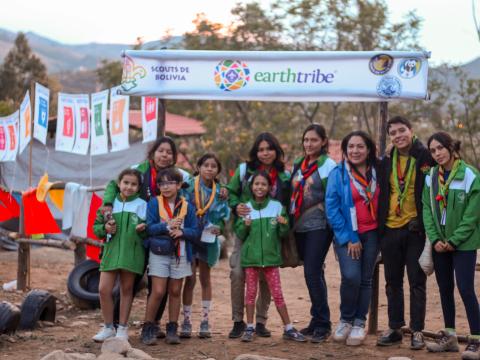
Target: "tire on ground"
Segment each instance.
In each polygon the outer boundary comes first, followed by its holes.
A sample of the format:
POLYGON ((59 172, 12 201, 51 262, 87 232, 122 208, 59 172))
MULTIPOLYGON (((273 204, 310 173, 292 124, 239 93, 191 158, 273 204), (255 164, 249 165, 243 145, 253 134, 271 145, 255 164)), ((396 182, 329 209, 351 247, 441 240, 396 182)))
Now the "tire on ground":
POLYGON ((23 302, 21 308, 21 317, 19 327, 20 330, 33 330, 37 325, 39 320, 44 321, 55 322, 56 312, 56 300, 55 296, 44 290, 33 290, 28 293, 23 302))
POLYGON ((0 304, 0 334, 10 334, 15 332, 18 326, 20 319, 21 314, 19 308, 5 301, 1 301, 0 304))

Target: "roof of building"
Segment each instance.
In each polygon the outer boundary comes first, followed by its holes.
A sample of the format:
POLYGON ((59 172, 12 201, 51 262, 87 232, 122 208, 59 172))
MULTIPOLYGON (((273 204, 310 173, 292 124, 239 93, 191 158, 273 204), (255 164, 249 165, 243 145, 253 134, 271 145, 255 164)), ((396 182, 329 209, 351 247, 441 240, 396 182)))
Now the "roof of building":
MULTIPOLYGON (((166 112, 166 123, 165 132, 168 134, 180 136, 197 135, 203 135, 206 131, 202 124, 199 120, 172 113, 166 112)), ((134 127, 138 128, 142 128, 141 110, 130 110, 129 115, 129 124, 134 127)))

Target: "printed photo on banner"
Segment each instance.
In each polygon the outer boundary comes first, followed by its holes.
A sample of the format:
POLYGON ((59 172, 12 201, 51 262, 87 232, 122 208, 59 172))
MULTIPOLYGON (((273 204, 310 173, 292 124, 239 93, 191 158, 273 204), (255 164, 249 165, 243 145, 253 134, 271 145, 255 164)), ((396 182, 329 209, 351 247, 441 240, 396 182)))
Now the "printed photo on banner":
POLYGON ((29 143, 31 139, 32 125, 31 118, 32 120, 31 109, 31 105, 29 91, 27 91, 23 100, 20 106, 20 112, 19 135, 19 154, 21 154, 29 143))
POLYGON ((99 155, 108 153, 107 121, 107 114, 109 90, 105 90, 103 91, 92 94, 91 103, 91 149, 90 151, 91 155, 99 155))
POLYGON ((110 90, 110 132, 112 147, 111 152, 127 149, 129 146, 129 97, 127 96, 116 94, 119 87, 115 87, 110 90))
POLYGON ((17 110, 16 112, 8 116, 4 117, 0 117, 0 143, 1 161, 5 162, 8 161, 15 161, 18 151, 19 144, 18 140, 19 128, 19 111, 17 110))
POLYGON ((88 149, 90 141, 90 116, 89 109, 90 107, 88 94, 82 94, 80 95, 76 95, 75 100, 75 124, 76 128, 75 137, 75 143, 72 151, 73 153, 86 155, 88 153, 88 149))
POLYGON ((142 125, 143 139, 143 143, 144 143, 156 140, 157 134, 158 112, 157 113, 158 105, 158 99, 154 97, 142 97, 142 125))
POLYGON ((75 139, 75 96, 77 95, 71 94, 59 93, 58 96, 57 119, 56 133, 55 150, 59 151, 72 152, 75 139))
POLYGON ((49 98, 50 90, 38 83, 35 83, 35 100, 34 123, 34 138, 35 138, 45 145, 46 141, 48 127, 49 107, 49 98))

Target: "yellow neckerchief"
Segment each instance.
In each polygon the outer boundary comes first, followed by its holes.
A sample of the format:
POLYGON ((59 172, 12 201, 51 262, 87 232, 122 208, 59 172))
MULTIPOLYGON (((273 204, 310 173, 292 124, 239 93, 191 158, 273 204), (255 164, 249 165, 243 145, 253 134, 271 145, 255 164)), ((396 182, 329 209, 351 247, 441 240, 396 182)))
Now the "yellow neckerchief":
MULTIPOLYGON (((170 218, 167 211, 164 206, 164 200, 162 195, 158 196, 157 195, 157 199, 159 204, 159 214, 161 219, 165 221, 171 220, 170 219, 170 218)), ((181 207, 179 212, 177 216, 179 218, 184 219, 187 213, 188 208, 188 204, 184 197, 180 197, 181 207)), ((174 214, 176 209, 172 209, 172 214, 174 214)))
POLYGON ((214 180, 213 182, 212 189, 210 197, 205 207, 202 207, 202 203, 200 197, 200 176, 196 176, 194 184, 195 203, 197 210, 196 215, 200 217, 202 217, 208 210, 212 204, 213 204, 216 193, 216 184, 214 180))

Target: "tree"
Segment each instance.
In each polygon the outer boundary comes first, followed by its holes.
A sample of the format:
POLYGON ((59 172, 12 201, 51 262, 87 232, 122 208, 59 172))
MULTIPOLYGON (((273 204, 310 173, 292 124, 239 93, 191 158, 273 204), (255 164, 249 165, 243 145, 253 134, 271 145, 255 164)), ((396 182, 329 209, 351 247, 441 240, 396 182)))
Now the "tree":
POLYGON ((3 64, 0 68, 0 100, 8 100, 13 101, 15 108, 18 107, 25 93, 30 87, 33 82, 38 82, 46 86, 48 85, 48 80, 46 68, 39 58, 33 54, 26 37, 23 33, 19 32, 17 36, 13 47, 8 53, 3 64))

